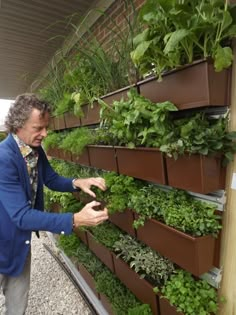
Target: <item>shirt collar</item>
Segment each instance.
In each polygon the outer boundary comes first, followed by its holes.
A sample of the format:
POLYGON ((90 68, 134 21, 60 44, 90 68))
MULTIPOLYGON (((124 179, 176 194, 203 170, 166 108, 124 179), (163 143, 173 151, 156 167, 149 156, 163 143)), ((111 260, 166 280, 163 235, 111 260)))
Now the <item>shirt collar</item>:
POLYGON ((33 152, 33 148, 32 148, 28 145, 24 143, 25 142, 21 140, 16 134, 12 134, 19 148, 21 153, 24 158, 27 156, 32 152, 33 152))

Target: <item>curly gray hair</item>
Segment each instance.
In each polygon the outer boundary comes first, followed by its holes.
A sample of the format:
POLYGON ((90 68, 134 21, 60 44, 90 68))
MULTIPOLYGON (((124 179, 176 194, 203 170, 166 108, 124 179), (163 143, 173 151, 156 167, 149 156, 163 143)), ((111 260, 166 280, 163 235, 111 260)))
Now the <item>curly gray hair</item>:
POLYGON ((48 103, 44 101, 38 99, 36 95, 34 94, 26 93, 21 95, 17 96, 13 104, 11 105, 5 120, 5 126, 8 132, 16 133, 18 129, 23 127, 25 123, 28 119, 33 109, 38 109, 40 112, 42 117, 44 117, 45 113, 51 113, 51 109, 48 103))

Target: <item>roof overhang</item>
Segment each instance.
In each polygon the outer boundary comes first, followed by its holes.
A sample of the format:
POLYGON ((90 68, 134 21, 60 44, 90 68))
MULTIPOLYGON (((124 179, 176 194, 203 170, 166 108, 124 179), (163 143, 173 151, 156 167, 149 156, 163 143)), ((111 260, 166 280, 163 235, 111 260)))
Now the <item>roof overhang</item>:
POLYGON ((47 73, 47 65, 59 49, 63 47, 64 51, 70 49, 76 40, 76 36, 73 35, 73 25, 78 25, 82 18, 90 12, 89 23, 93 24, 100 15, 98 11, 91 9, 98 8, 104 10, 110 6, 114 1, 104 0, 72 0, 68 1, 64 0, 32 0, 28 1, 14 0, 0 0, 0 99, 14 99, 18 94, 32 91, 32 84, 47 73))

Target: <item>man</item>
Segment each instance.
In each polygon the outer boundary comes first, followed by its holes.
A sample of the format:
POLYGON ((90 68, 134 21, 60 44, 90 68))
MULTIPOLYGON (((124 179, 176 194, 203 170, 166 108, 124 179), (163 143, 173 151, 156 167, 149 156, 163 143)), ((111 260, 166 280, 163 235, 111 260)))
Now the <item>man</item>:
POLYGON ((108 212, 106 208, 100 211, 96 211, 92 208, 100 204, 96 201, 90 202, 80 211, 74 214, 70 213, 59 214, 43 212, 43 184, 53 190, 64 192, 71 192, 80 189, 96 198, 94 193, 90 188, 96 186, 103 190, 106 190, 104 178, 71 179, 60 176, 52 169, 41 146, 43 140, 46 136, 50 115, 50 109, 48 104, 40 100, 33 94, 24 94, 18 96, 10 108, 6 120, 5 124, 9 134, 7 138, 0 143, 0 286, 3 290, 7 315, 24 315, 27 306, 30 281, 30 252, 31 232, 42 230, 60 234, 71 234, 74 228, 81 226, 91 226, 99 224, 108 218, 108 212))

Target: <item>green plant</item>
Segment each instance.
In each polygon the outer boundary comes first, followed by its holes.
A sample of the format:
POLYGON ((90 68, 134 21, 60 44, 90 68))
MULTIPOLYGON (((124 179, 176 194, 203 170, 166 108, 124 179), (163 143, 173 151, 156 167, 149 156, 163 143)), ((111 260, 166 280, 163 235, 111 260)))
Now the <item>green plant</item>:
POLYGON ((106 268, 103 264, 88 248, 88 247, 81 242, 80 242, 76 248, 75 247, 73 251, 73 255, 77 260, 77 262, 83 265, 90 274, 94 277, 101 272, 106 268))
POLYGON ((192 63, 193 60, 210 57, 213 58, 216 71, 219 71, 230 66, 233 59, 232 51, 229 41, 236 33, 236 28, 235 21, 232 15, 231 9, 225 0, 180 0, 176 1, 154 0, 147 0, 140 12, 140 20, 145 29, 134 38, 135 49, 131 54, 133 62, 137 65, 142 73, 146 74, 153 70, 155 71, 160 79, 164 70, 172 69, 187 63, 192 63))
POLYGON ((195 199, 185 191, 173 189, 167 192, 164 191, 152 185, 148 185, 136 191, 136 193, 132 194, 129 203, 129 207, 135 210, 140 216, 134 223, 135 228, 144 225, 146 218, 153 218, 184 232, 194 236, 199 236, 211 234, 216 236, 221 228, 219 220, 221 218, 215 213, 216 209, 216 205, 195 199))
MULTIPOLYGON (((63 77, 64 76, 65 66, 65 59, 62 54, 61 56, 62 58, 60 63, 57 63, 56 58, 52 58, 54 59, 48 64, 48 71, 49 69, 47 76, 40 79, 41 83, 40 81, 39 87, 37 92, 41 98, 48 102, 52 107, 53 112, 55 113, 57 111, 57 107, 60 102, 64 103, 63 102, 64 95, 67 95, 68 91, 68 87, 63 77)), ((62 108, 64 108, 68 105, 61 105, 62 108)), ((60 109, 59 112, 60 114, 60 109)))
POLYGON ((134 180, 134 178, 127 176, 123 175, 119 175, 113 172, 109 172, 104 174, 104 178, 106 183, 107 189, 105 193, 106 195, 105 200, 110 214, 117 212, 121 212, 128 208, 128 201, 133 192, 137 190, 140 184, 139 181, 134 180))
POLYGON ((80 155, 83 151, 86 146, 93 143, 94 139, 93 135, 90 129, 83 127, 79 128, 77 128, 67 134, 64 138, 60 145, 60 148, 64 149, 72 153, 80 155))
POLYGON ((100 293, 104 294, 107 297, 111 304, 114 312, 117 315, 134 314, 134 309, 135 310, 139 311, 135 314, 144 314, 151 315, 152 313, 149 305, 144 306, 140 303, 132 293, 107 269, 102 272, 96 275, 95 279, 96 283, 96 290, 100 293), (144 309, 146 313, 140 313, 144 309))
POLYGON ((142 278, 146 277, 157 285, 165 283, 170 276, 175 270, 173 263, 156 252, 147 246, 138 242, 132 237, 128 235, 120 235, 120 239, 114 243, 114 251, 118 253, 118 257, 120 256, 123 260, 129 264, 131 268, 133 268, 140 276, 142 278))
POLYGON ((0 142, 6 138, 7 136, 8 135, 4 132, 0 132, 0 142))
MULTIPOLYGON (((83 167, 78 164, 72 163, 70 163, 66 161, 54 159, 52 159, 49 161, 54 170, 59 174, 65 177, 73 178, 77 177, 81 177, 80 174, 82 174, 83 170, 88 168, 83 167)), ((88 177, 90 176, 85 176, 88 177)))
POLYGON ((79 202, 78 201, 71 193, 60 192, 49 190, 46 186, 44 189, 45 202, 46 208, 50 209, 52 204, 55 203, 56 203, 60 204, 61 208, 60 212, 70 212, 74 213, 79 211, 83 206, 83 204, 79 202))
POLYGON ((104 11, 95 9, 109 21, 104 26, 107 30, 108 35, 103 42, 99 42, 96 37, 94 30, 87 26, 87 19, 95 10, 89 11, 87 15, 82 19, 79 25, 75 25, 69 21, 70 26, 74 28, 76 36, 78 36, 77 41, 73 48, 73 55, 67 56, 61 50, 62 62, 53 71, 58 79, 50 77, 47 83, 48 86, 41 90, 41 93, 48 98, 53 99, 52 95, 56 94, 57 99, 55 112, 60 113, 74 106, 74 113, 82 117, 81 105, 88 103, 93 107, 93 102, 97 97, 116 90, 129 84, 137 81, 138 74, 136 68, 131 60, 130 53, 133 48, 133 38, 139 29, 137 15, 137 11, 132 0, 125 0, 123 2, 129 14, 123 14, 123 19, 124 23, 122 27, 111 17, 104 11), (55 81, 62 88, 62 92, 58 94, 58 89, 54 89, 52 85, 55 81), (81 37, 81 28, 86 30, 85 34, 81 37))
POLYGON ((48 149, 57 147, 60 142, 59 140, 61 136, 60 135, 59 133, 54 132, 50 131, 47 136, 43 141, 43 146, 47 152, 48 149))
POLYGON ((102 105, 101 114, 102 121, 100 126, 105 129, 108 141, 111 138, 114 144, 124 145, 130 148, 141 146, 148 147, 156 147, 162 152, 177 159, 179 155, 185 154, 200 154, 204 155, 221 154, 223 158, 223 164, 225 165, 232 160, 236 151, 236 131, 228 132, 229 112, 219 118, 203 113, 189 113, 179 119, 176 113, 177 109, 171 102, 157 103, 153 103, 149 100, 137 94, 136 90, 132 90, 127 93, 128 100, 115 101, 112 107, 108 105, 101 100, 98 102, 102 105))
POLYGON ((122 231, 114 225, 109 222, 105 222, 102 224, 94 227, 90 227, 89 230, 91 230, 92 233, 94 237, 98 242, 102 244, 106 247, 110 249, 112 249, 114 245, 114 243, 120 239, 120 235, 122 234, 122 231))
POLYGON ((72 93, 66 92, 65 91, 62 97, 58 102, 54 111, 54 114, 57 116, 62 114, 68 111, 72 111, 73 110, 75 101, 74 100, 71 94, 72 93))
POLYGON ((112 108, 103 101, 99 100, 100 105, 102 106, 101 113, 101 126, 105 126, 108 130, 109 134, 114 138, 116 143, 120 145, 125 145, 131 148, 139 146, 151 146, 160 147, 165 140, 165 136, 169 134, 172 130, 172 121, 169 116, 171 111, 177 111, 177 108, 171 102, 155 103, 138 94, 133 88, 127 93, 128 99, 126 100, 114 101, 112 108))
POLYGON ((78 238, 75 234, 71 234, 71 235, 64 236, 66 235, 60 235, 60 236, 58 240, 58 244, 59 248, 61 248, 65 253, 68 257, 74 257, 74 253, 75 253, 77 249, 80 244, 80 240, 78 238))
POLYGON ((236 131, 229 132, 227 131, 229 116, 221 117, 216 119, 206 115, 203 113, 198 113, 189 117, 173 120, 173 131, 168 138, 168 143, 164 144, 160 146, 160 151, 165 152, 169 156, 173 156, 176 160, 180 154, 181 155, 185 153, 190 154, 196 154, 209 155, 218 153, 223 155, 224 159, 223 163, 226 164, 233 159, 234 154, 236 151, 236 131))
POLYGON ((143 305, 139 305, 128 310, 128 315, 152 315, 152 312, 149 305, 147 304, 141 304, 143 305))
MULTIPOLYGON (((182 312, 186 315, 190 315, 194 314, 205 315, 216 314, 218 309, 217 294, 216 290, 209 285, 205 280, 196 280, 188 273, 182 270, 178 270, 175 275, 174 273, 170 278, 160 290, 161 295, 169 300, 170 304, 175 306, 179 312, 182 312)), ((157 287, 154 292, 158 292, 159 290, 157 287)))

